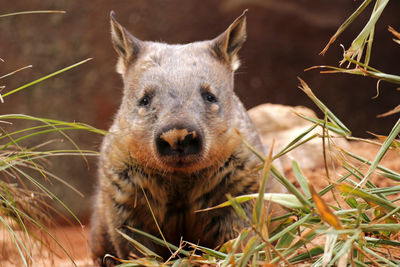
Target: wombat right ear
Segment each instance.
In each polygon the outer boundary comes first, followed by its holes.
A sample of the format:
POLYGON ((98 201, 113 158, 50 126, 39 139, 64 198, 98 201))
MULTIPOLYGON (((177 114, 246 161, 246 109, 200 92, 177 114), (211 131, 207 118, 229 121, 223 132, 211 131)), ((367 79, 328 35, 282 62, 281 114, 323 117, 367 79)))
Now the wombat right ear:
POLYGON ((142 46, 143 46, 143 42, 138 39, 128 32, 124 27, 119 24, 115 18, 115 14, 113 10, 110 13, 111 33, 112 43, 114 48, 120 57, 119 61, 117 65, 117 72, 123 74, 130 63, 131 64, 136 58, 139 53, 142 46))

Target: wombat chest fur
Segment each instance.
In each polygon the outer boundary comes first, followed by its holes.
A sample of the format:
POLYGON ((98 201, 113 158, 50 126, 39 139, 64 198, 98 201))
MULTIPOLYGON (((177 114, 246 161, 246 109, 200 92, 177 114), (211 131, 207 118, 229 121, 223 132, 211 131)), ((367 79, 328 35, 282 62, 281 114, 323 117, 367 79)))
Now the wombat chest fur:
MULTIPOLYGON (((112 43, 119 56, 117 70, 123 76, 124 88, 122 103, 108 135, 104 138, 99 166, 99 181, 91 223, 91 247, 94 256, 100 263, 106 253, 123 258, 128 257, 129 253, 140 254, 129 241, 119 233, 125 233, 162 256, 168 257, 168 250, 156 245, 143 236, 132 231, 129 226, 160 237, 156 220, 166 240, 177 245, 183 240, 209 247, 216 247, 235 237, 246 225, 230 207, 195 213, 195 211, 216 205, 226 201, 226 193, 235 196, 258 192, 260 176, 257 170, 261 162, 243 143, 238 133, 260 151, 266 152, 243 106, 233 91, 233 74, 240 64, 236 54, 246 39, 246 17, 244 13, 233 22, 226 31, 213 40, 197 42, 181 45, 173 45, 138 40, 116 21, 111 12, 112 43)), ((270 178, 267 191, 280 191, 282 187, 270 178)), ((252 206, 250 202, 243 204, 245 211, 251 214, 252 206)))

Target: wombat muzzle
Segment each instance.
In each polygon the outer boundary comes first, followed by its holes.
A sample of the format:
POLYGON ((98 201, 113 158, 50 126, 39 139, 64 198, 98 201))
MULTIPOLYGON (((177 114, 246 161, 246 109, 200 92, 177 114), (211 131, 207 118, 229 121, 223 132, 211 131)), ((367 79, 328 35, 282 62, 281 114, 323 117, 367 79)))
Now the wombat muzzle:
POLYGON ((176 159, 178 161, 184 161, 185 158, 190 158, 194 156, 199 155, 202 151, 202 136, 199 130, 192 126, 188 127, 185 127, 174 125, 163 128, 156 136, 156 140, 155 140, 157 151, 160 157, 170 158, 170 160, 176 159))

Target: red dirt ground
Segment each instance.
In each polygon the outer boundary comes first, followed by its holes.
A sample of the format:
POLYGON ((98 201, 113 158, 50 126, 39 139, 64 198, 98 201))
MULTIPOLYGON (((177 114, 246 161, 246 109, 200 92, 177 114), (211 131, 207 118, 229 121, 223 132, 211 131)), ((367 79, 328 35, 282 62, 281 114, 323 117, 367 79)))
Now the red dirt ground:
MULTIPOLYGON (((90 259, 90 251, 88 243, 88 227, 81 228, 80 226, 62 226, 49 230, 55 237, 67 250, 78 266, 93 266, 93 262, 90 259)), ((73 266, 71 262, 68 258, 53 241, 50 246, 55 252, 49 253, 47 249, 33 248, 33 255, 38 266, 73 266)), ((22 263, 15 247, 7 235, 0 235, 0 266, 21 266, 22 263)), ((317 189, 322 189, 327 183, 326 179, 325 168, 322 166, 312 170, 303 170, 304 174, 317 189)), ((370 160, 373 160, 379 148, 379 147, 365 143, 353 142, 350 150, 354 153, 370 160)), ((389 151, 382 161, 382 165, 395 171, 400 172, 400 164, 398 151, 389 151)), ((380 187, 384 187, 396 184, 392 180, 373 177, 374 183, 380 187)), ((334 181, 338 178, 335 174, 335 171, 331 169, 330 174, 334 181)), ((328 202, 332 200, 331 194, 327 194, 324 198, 328 202)), ((289 171, 288 175, 292 176, 289 171)))

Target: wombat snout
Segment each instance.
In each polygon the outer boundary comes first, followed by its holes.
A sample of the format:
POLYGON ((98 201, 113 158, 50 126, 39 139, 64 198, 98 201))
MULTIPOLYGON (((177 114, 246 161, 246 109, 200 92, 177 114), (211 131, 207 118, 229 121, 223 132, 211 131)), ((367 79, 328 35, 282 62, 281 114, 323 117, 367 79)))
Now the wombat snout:
POLYGON ((156 138, 155 143, 158 154, 162 157, 171 157, 175 158, 182 159, 189 156, 196 156, 202 152, 202 143, 203 145, 202 136, 200 130, 192 126, 172 125, 164 128, 156 134, 156 138))

